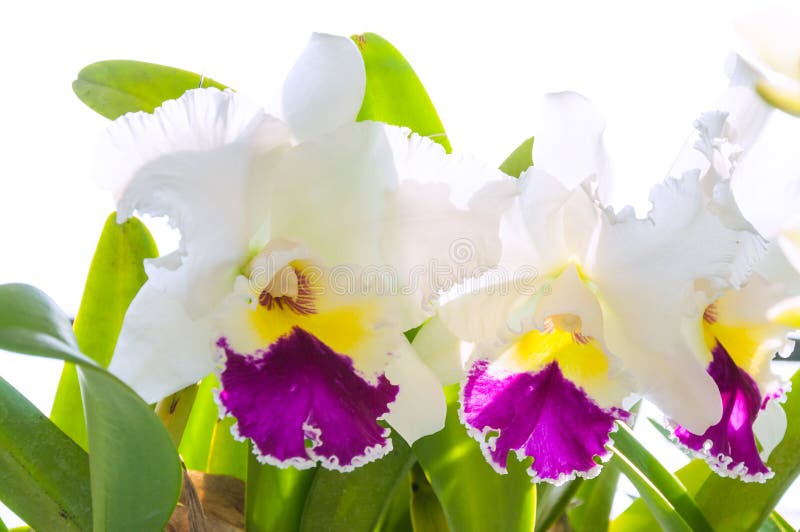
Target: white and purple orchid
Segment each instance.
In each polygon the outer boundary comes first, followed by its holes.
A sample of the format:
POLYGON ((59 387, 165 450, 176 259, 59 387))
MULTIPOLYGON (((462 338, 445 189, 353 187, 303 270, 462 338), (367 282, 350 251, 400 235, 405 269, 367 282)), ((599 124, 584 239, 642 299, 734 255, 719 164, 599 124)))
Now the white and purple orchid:
MULTIPOLYGON (((698 164, 703 168, 708 191, 718 183, 731 183, 730 194, 721 200, 730 206, 731 213, 749 212, 747 220, 740 214, 733 214, 730 220, 743 227, 752 227, 750 220, 770 239, 765 255, 755 263, 752 274, 743 287, 726 291, 707 305, 702 318, 702 337, 695 339, 696 351, 708 360, 708 372, 717 384, 723 405, 723 413, 719 421, 700 433, 679 425, 675 429, 675 437, 685 448, 702 457, 721 475, 748 481, 764 482, 775 474, 764 464, 771 451, 781 441, 787 420, 780 405, 790 387, 771 370, 771 361, 776 353, 785 356, 792 352, 795 343, 788 335, 799 324, 790 319, 798 305, 790 296, 800 294, 800 279, 788 261, 783 241, 765 220, 781 211, 782 198, 771 201, 767 212, 752 212, 753 200, 742 194, 743 187, 753 187, 755 178, 764 183, 773 180, 770 164, 763 164, 758 154, 761 133, 769 118, 769 109, 748 83, 738 83, 735 75, 733 85, 718 104, 723 110, 704 114, 697 122, 691 153, 680 156, 677 165, 698 164)), ((745 81, 752 73, 748 65, 738 60, 737 69, 746 72, 745 81)))
MULTIPOLYGON (((576 476, 590 478, 601 471, 595 458, 608 459, 609 434, 615 429, 615 420, 628 420, 625 398, 635 392, 654 400, 671 418, 700 433, 720 419, 722 406, 715 382, 683 338, 698 334, 706 300, 713 301, 726 290, 740 286, 763 251, 762 239, 748 227, 733 223, 737 213, 724 199, 730 196, 726 182, 714 183, 708 197, 699 168, 655 187, 650 196, 653 207, 647 218, 639 219, 629 207, 615 214, 598 199, 609 174, 602 138, 604 124, 587 100, 573 92, 549 95, 542 120, 537 123, 535 164, 518 179, 519 194, 500 225, 504 253, 499 265, 505 273, 525 271, 529 276, 483 286, 443 305, 433 325, 443 338, 450 334, 474 346, 467 362, 467 376, 462 386, 461 417, 471 435, 479 441, 490 464, 501 472, 506 470, 508 452, 514 450, 519 458, 533 457, 529 472, 533 479, 559 484, 576 476)), ((425 336, 424 328, 417 344, 424 357, 437 342, 425 336)))
POLYGON ((345 472, 384 455, 393 448, 383 419, 410 443, 444 425, 445 403, 439 379, 419 358, 402 333, 422 323, 439 289, 494 264, 499 256, 498 227, 501 209, 514 197, 513 183, 502 173, 466 159, 446 155, 440 145, 395 126, 355 121, 365 89, 364 65, 353 41, 343 38, 316 34, 284 86, 283 120, 273 117, 235 92, 195 89, 149 113, 128 114, 114 122, 108 132, 103 173, 110 179, 118 202, 118 219, 123 221, 135 212, 166 217, 182 234, 179 250, 146 264, 148 279, 128 311, 110 368, 151 403, 218 370, 221 387, 217 395, 222 412, 235 418, 234 434, 251 440, 258 459, 274 465, 307 468, 318 464, 345 472), (452 242, 471 242, 470 256, 448 254, 452 242), (431 262, 437 263, 435 279, 428 275, 431 262))

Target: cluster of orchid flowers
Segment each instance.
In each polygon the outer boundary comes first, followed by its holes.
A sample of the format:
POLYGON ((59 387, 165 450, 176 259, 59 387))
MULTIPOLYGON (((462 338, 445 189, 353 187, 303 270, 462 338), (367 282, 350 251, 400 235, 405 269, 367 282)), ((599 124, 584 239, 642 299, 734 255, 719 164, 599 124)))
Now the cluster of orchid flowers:
POLYGON ((282 467, 352 470, 391 452, 393 430, 409 443, 443 428, 446 408, 442 386, 460 382, 460 419, 495 471, 505 472, 510 450, 521 460, 532 458, 527 470, 533 480, 555 483, 598 475, 617 422, 631 419, 630 407, 641 396, 654 402, 666 415, 675 439, 722 475, 762 482, 774 474, 764 463, 787 423, 779 404, 789 389, 769 368, 774 354, 791 352, 800 300, 798 227, 788 215, 770 229, 755 226, 739 194, 770 178, 748 156, 772 110, 753 90, 760 71, 738 57, 719 107, 699 117, 689 143, 663 182, 652 189, 650 214, 639 218, 631 207, 615 211, 606 200, 613 181, 603 143, 604 122, 586 98, 574 93, 550 94, 534 130, 533 165, 516 178, 471 159, 445 153, 441 145, 401 127, 356 119, 365 92, 366 74, 356 43, 343 37, 316 34, 286 79, 280 111, 269 114, 237 92, 197 88, 149 113, 128 113, 109 126, 101 172, 115 195, 120 223, 136 213, 166 217, 182 236, 177 251, 145 263, 148 279, 127 312, 110 369, 151 403, 216 372, 220 383, 217 398, 222 415, 235 417, 234 436, 250 440, 259 461, 282 467), (412 341, 403 333, 421 326, 412 341))

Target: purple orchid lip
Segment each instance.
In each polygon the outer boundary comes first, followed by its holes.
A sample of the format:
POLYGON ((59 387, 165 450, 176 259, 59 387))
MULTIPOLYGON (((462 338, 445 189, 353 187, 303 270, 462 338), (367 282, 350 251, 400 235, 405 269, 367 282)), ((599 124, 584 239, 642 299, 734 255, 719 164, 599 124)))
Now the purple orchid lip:
POLYGON ((757 383, 742 369, 737 366, 723 346, 718 342, 712 350, 712 359, 707 370, 719 388, 723 406, 722 418, 718 423, 710 427, 701 435, 694 434, 680 426, 675 427, 674 436, 684 449, 705 459, 713 470, 721 476, 736 478, 746 481, 764 482, 774 476, 774 472, 766 466, 760 457, 753 428, 753 424, 760 411, 766 406, 767 399, 763 401, 757 383))
POLYGON ((216 343, 225 353, 224 368, 220 374, 221 390, 217 396, 223 413, 234 417, 237 421, 232 430, 236 437, 252 439, 255 452, 260 461, 281 467, 293 466, 299 469, 312 467, 318 462, 328 469, 347 471, 381 457, 391 451, 390 430, 377 423, 389 410, 389 406, 396 398, 400 389, 381 374, 372 384, 356 372, 351 358, 336 353, 316 337, 296 326, 290 333, 280 338, 267 348, 250 355, 235 352, 224 337, 216 343))
POLYGON ((592 478, 598 474, 602 466, 594 460, 607 461, 611 454, 605 446, 610 442, 609 434, 616 429, 615 421, 629 419, 627 411, 615 408, 604 411, 580 388, 565 378, 557 362, 552 362, 537 372, 515 373, 497 376, 491 374, 489 361, 483 360, 474 364, 462 389, 460 416, 470 435, 478 441, 489 464, 500 473, 506 473, 508 453, 513 450, 520 460, 530 456, 534 459, 527 471, 534 482, 543 481, 558 485, 577 477, 592 478))

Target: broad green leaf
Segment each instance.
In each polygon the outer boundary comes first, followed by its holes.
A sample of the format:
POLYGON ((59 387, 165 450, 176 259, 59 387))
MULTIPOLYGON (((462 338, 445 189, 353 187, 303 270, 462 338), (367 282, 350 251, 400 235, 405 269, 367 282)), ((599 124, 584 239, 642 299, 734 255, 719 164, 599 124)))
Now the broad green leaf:
POLYGON ((772 512, 767 520, 763 523, 759 529, 759 532, 796 532, 794 528, 782 516, 776 512, 772 512))
POLYGON ((28 285, 10 284, 0 286, 0 349, 69 361, 77 364, 89 439, 93 527, 96 532, 123 530, 162 530, 177 501, 181 484, 181 469, 177 454, 168 434, 151 409, 128 387, 92 360, 81 353, 72 332, 69 319, 44 293, 28 285))
POLYGON ((506 532, 523 531, 528 532, 533 529, 536 509, 536 490, 525 470, 525 465, 517 461, 512 455, 508 459, 508 475, 501 475, 494 471, 486 461, 477 442, 468 435, 458 418, 458 385, 445 387, 448 405, 445 429, 421 439, 414 444, 413 449, 431 484, 441 504, 451 530, 461 532, 499 530, 506 532))
POLYGON ((294 468, 281 469, 273 466, 259 463, 253 454, 249 453, 245 510, 246 514, 246 531, 251 532, 296 531, 300 528, 307 494, 314 479, 315 469, 307 470, 298 470, 294 468))
POLYGON ((163 424, 176 448, 180 445, 199 387, 196 383, 182 389, 170 395, 158 402, 155 409, 156 414, 163 424))
POLYGON ((510 176, 518 177, 533 164, 532 157, 532 153, 534 137, 530 137, 521 143, 506 159, 500 166, 499 169, 510 176))
MULTIPOLYGON (((640 498, 636 500, 621 514, 610 523, 610 532, 648 532, 656 529, 658 525, 644 501, 640 498)), ((674 473, 683 484, 689 493, 693 495, 708 476, 709 472, 707 464, 701 460, 694 460, 674 473)))
POLYGON ((166 66, 130 60, 111 60, 91 64, 82 69, 73 83, 73 90, 80 100, 93 110, 110 119, 115 119, 129 112, 143 111, 150 112, 167 100, 179 98, 186 90, 198 88, 215 87, 224 90, 225 86, 213 80, 191 72, 166 66))
POLYGON ((366 92, 357 120, 374 120, 405 127, 442 145, 448 153, 452 150, 442 124, 428 94, 411 66, 397 49, 385 39, 373 32, 352 36, 362 55, 366 71, 366 92))
MULTIPOLYGON (((116 213, 108 217, 101 235, 90 267, 83 299, 75 321, 74 330, 80 350, 102 366, 107 367, 111 359, 127 308, 147 277, 144 270, 143 260, 157 256, 156 246, 148 230, 138 219, 132 218, 122 224, 116 224, 116 213)), ((69 436, 85 449, 88 445, 77 374, 73 363, 65 363, 51 413, 51 419, 69 436)))
POLYGON ((0 521, 0 532, 8 532, 8 530, 1 518, 0 521))
POLYGON ((377 532, 407 532, 412 530, 410 511, 411 483, 411 477, 409 473, 408 481, 400 484, 396 489, 392 497, 388 507, 382 518, 381 522, 377 528, 377 532))
MULTIPOLYGON (((29 524, 39 530, 53 530, 74 531, 89 530, 92 525, 92 514, 88 455, 62 432, 23 396, 0 377, 0 499, 13 511, 29 524)), ((0 522, 0 531, 7 529, 0 522)))
POLYGON ((180 453, 188 469, 202 471, 207 473, 232 476, 243 480, 247 478, 248 443, 236 441, 231 435, 230 428, 234 422, 233 418, 219 419, 219 407, 214 399, 214 390, 219 388, 219 383, 215 375, 209 375, 201 382, 180 446, 180 453))
POLYGON ((606 467, 616 467, 629 479, 649 508, 661 529, 668 532, 691 532, 691 528, 681 517, 665 497, 633 463, 623 454, 611 447, 613 455, 606 467))
POLYGON ((565 512, 584 481, 579 477, 560 486, 556 486, 542 482, 537 488, 536 514, 535 529, 536 532, 547 532, 565 512))
MULTIPOLYGON (((620 472, 618 468, 612 467, 605 467, 597 478, 588 480, 582 484, 575 498, 575 506, 568 511, 568 520, 572 529, 576 531, 604 532, 608 530, 610 525, 610 515, 618 483, 620 472)), ((633 417, 638 414, 641 403, 639 401, 629 409, 633 417)))
POLYGON ((414 532, 448 532, 449 528, 441 506, 423 470, 416 462, 411 471, 411 492, 410 513, 412 525, 414 532))
POLYGON ((186 425, 179 449, 182 458, 187 469, 207 472, 207 468, 211 441, 215 427, 219 418, 219 408, 214 401, 213 390, 219 385, 215 375, 209 375, 201 381, 193 407, 186 425))
POLYGON ((206 469, 208 473, 235 477, 245 481, 247 476, 249 448, 247 443, 235 440, 231 432, 231 428, 235 421, 232 417, 216 420, 210 446, 208 463, 206 469))
MULTIPOLYGON (((614 453, 623 457, 626 462, 630 462, 637 471, 646 478, 648 482, 668 503, 693 530, 710 532, 713 530, 684 485, 655 458, 634 436, 630 428, 622 422, 617 423, 618 430, 612 436, 614 443, 614 453)), ((629 479, 635 484, 634 479, 629 479)), ((644 497, 644 493, 639 493, 644 497)))
POLYGON ((381 459, 357 468, 353 472, 345 473, 318 468, 307 495, 299 530, 311 532, 319 530, 347 530, 351 532, 371 532, 376 529, 389 505, 398 486, 405 482, 409 471, 415 460, 412 451, 396 432, 392 438, 394 447, 393 451, 381 459))
POLYGON ((781 442, 771 453, 767 464, 775 473, 774 477, 765 483, 747 483, 710 474, 697 492, 695 499, 714 528, 718 530, 756 530, 768 517, 785 492, 800 473, 800 392, 800 372, 796 372, 791 381, 794 392, 789 393, 787 400, 783 407, 789 422, 785 436, 781 442))
POLYGON ((619 478, 619 469, 611 467, 605 467, 598 477, 584 482, 581 486, 575 497, 577 505, 568 512, 569 523, 574 531, 599 532, 604 532, 608 530, 610 513, 619 478))

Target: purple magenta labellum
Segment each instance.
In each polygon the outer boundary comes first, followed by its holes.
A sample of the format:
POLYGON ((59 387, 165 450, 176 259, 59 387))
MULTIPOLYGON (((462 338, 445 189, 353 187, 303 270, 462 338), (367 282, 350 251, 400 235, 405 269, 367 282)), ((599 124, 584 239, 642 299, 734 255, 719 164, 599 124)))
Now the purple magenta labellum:
POLYGON ((325 468, 347 471, 387 454, 392 448, 389 431, 376 421, 386 414, 400 389, 381 374, 373 384, 357 373, 350 358, 336 353, 312 334, 296 327, 290 333, 280 338, 266 349, 250 355, 236 353, 223 337, 216 344, 225 351, 225 364, 220 378, 222 389, 219 394, 219 401, 225 413, 237 418, 235 429, 239 437, 251 439, 261 461, 280 466, 313 467, 318 460, 325 468))
POLYGON ((517 373, 497 377, 489 372, 489 361, 480 361, 474 364, 462 391, 462 419, 471 435, 480 442, 487 460, 498 472, 505 473, 509 451, 514 450, 519 458, 532 457, 533 461, 528 471, 534 481, 546 481, 557 485, 577 476, 591 478, 599 473, 600 467, 595 458, 608 459, 609 453, 605 446, 610 440, 609 434, 615 430, 615 419, 628 419, 629 413, 619 409, 602 409, 580 388, 564 377, 557 362, 552 362, 536 373, 517 373))
POLYGON ((721 344, 717 343, 712 350, 712 360, 706 370, 718 386, 723 406, 722 417, 718 423, 710 427, 701 435, 694 434, 679 425, 676 429, 675 436, 679 442, 692 451, 703 456, 718 474, 748 481, 757 481, 762 482, 775 475, 760 458, 753 429, 753 423, 766 402, 762 406, 762 399, 757 383, 742 369, 738 367, 721 344))

